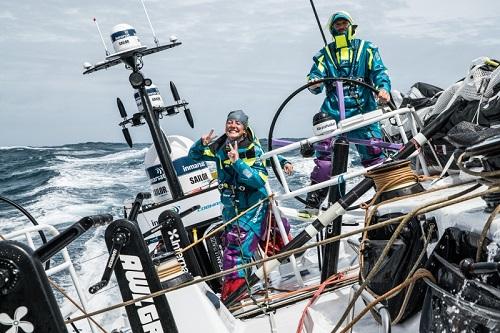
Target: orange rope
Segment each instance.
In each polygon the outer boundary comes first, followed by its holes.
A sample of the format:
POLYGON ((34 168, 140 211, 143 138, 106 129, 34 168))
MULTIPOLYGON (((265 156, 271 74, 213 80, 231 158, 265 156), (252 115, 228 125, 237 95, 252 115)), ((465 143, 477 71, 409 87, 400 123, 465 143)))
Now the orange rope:
POLYGON ((344 273, 339 273, 329 277, 329 278, 319 285, 319 287, 310 299, 303 311, 297 327, 296 333, 302 333, 304 329, 304 322, 306 317, 309 313, 309 310, 310 306, 314 304, 327 286, 331 284, 335 283, 343 279, 344 277, 344 273))

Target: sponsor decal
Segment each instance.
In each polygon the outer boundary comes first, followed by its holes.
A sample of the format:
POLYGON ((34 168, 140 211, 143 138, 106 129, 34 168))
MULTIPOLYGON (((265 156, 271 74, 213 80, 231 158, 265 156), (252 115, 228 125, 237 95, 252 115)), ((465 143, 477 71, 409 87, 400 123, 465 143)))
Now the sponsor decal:
POLYGON ((198 171, 207 167, 205 162, 204 161, 196 162, 187 156, 186 157, 182 157, 175 160, 173 162, 174 167, 177 175, 180 176, 190 172, 198 171))
POLYGON ((5 332, 13 333, 24 332, 29 333, 34 332, 34 325, 30 322, 21 320, 28 312, 27 307, 23 306, 19 306, 15 311, 13 319, 6 313, 0 313, 0 324, 8 326, 12 326, 5 332))
POLYGON ((213 237, 210 237, 209 240, 211 247, 212 247, 214 256, 215 256, 216 262, 218 266, 222 271, 223 267, 223 263, 222 258, 220 251, 219 244, 218 244, 216 239, 214 235, 213 237))
POLYGON ((116 249, 114 249, 108 261, 108 268, 112 269, 113 267, 113 263, 116 256, 118 252, 118 250, 116 249))
POLYGON ((121 39, 134 36, 136 35, 136 33, 134 29, 127 29, 129 30, 118 31, 114 33, 110 36, 113 43, 121 39))
MULTIPOLYGON (((139 257, 132 255, 128 255, 120 254, 120 260, 125 273, 125 277, 128 282, 128 285, 134 299, 145 295, 149 295, 151 292, 139 257)), ((152 298, 148 298, 148 299, 135 303, 136 310, 141 324, 143 332, 150 332, 163 333, 164 331, 159 318, 158 311, 154 303, 152 298)))
POLYGON ((182 268, 182 271, 187 272, 189 272, 185 259, 181 251, 180 241, 180 237, 176 228, 175 228, 171 231, 167 231, 172 247, 176 255, 176 258, 182 268))
POLYGON ((219 201, 209 204, 201 206, 197 211, 198 212, 199 212, 210 209, 214 207, 218 206, 222 204, 221 201, 219 201))
POLYGON ((147 173, 150 180, 151 185, 153 185, 166 180, 166 177, 163 169, 160 165, 156 165, 146 169, 146 173, 147 173))
POLYGON ((337 129, 336 123, 333 119, 332 121, 328 121, 324 123, 317 125, 315 128, 316 131, 322 131, 327 129, 332 131, 336 129, 337 129))
POLYGON ((254 216, 250 221, 250 222, 255 223, 260 222, 260 214, 263 208, 263 204, 260 204, 258 207, 257 211, 255 212, 254 216))
POLYGON ((204 181, 209 179, 209 177, 207 173, 204 173, 190 177, 189 178, 190 183, 193 184, 204 181))
POLYGON ((160 187, 153 189, 153 195, 156 197, 164 195, 168 195, 169 193, 169 191, 166 186, 160 186, 160 187))

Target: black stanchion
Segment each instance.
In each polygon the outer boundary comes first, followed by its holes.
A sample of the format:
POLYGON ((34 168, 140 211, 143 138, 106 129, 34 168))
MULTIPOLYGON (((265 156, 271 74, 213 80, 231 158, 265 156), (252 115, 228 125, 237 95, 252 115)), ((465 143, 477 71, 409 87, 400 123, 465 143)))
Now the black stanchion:
MULTIPOLYGON (((332 166, 331 176, 334 177, 346 172, 347 168, 349 148, 349 144, 345 137, 338 137, 335 141, 331 158, 332 166)), ((323 263, 321 271, 321 282, 323 282, 332 275, 337 273, 338 267, 339 250, 340 242, 335 242, 326 244, 323 249, 323 263)), ((337 236, 341 234, 342 219, 342 215, 341 215, 334 219, 332 223, 327 226, 325 230, 325 239, 328 239, 337 236)), ((329 189, 329 203, 332 204, 339 200, 345 193, 345 182, 340 182, 336 185, 332 185, 329 189)))

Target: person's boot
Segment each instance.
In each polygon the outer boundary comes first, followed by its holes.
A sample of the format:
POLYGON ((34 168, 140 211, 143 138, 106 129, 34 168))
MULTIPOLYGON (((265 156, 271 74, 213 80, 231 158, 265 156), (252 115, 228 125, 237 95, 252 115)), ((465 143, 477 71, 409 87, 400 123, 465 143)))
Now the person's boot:
POLYGON ((221 300, 224 301, 235 291, 240 287, 246 283, 244 278, 238 278, 236 279, 228 280, 223 282, 223 284, 221 294, 221 300))

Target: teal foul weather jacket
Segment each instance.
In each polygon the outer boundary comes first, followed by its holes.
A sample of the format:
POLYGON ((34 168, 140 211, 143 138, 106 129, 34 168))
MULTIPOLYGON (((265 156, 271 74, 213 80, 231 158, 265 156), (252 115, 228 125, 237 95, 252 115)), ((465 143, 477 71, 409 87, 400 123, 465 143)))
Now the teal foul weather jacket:
MULTIPOLYGON (((226 222, 266 197, 265 183, 268 177, 265 161, 261 161, 260 157, 263 153, 262 147, 250 128, 247 128, 247 136, 243 141, 238 143, 238 150, 240 158, 233 163, 228 157, 227 138, 226 134, 222 136, 212 144, 205 147, 199 139, 191 148, 189 152, 189 157, 196 161, 204 160, 216 162, 219 185, 223 207, 223 217, 226 222)), ((246 230, 253 230, 257 235, 261 236, 262 226, 262 222, 264 221, 268 203, 264 202, 238 219, 240 227, 246 230)))
MULTIPOLYGON (((338 78, 343 77, 361 81, 372 85, 378 89, 383 89, 390 93, 391 86, 390 80, 377 48, 371 42, 359 39, 340 39, 338 42, 334 41, 322 49, 313 57, 314 63, 307 77, 308 81, 316 78, 319 79, 330 77, 338 78)), ((373 93, 367 88, 360 86, 352 86, 344 84, 344 99, 346 114, 346 118, 371 111, 375 110, 377 106, 373 93)), ((337 95, 335 91, 334 84, 327 86, 327 95, 320 110, 329 114, 338 121, 340 117, 337 95)), ((312 93, 317 94, 321 93, 325 85, 325 83, 315 89, 311 89, 312 93)), ((378 123, 368 126, 373 130, 379 131, 378 123)))

